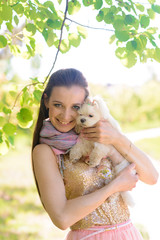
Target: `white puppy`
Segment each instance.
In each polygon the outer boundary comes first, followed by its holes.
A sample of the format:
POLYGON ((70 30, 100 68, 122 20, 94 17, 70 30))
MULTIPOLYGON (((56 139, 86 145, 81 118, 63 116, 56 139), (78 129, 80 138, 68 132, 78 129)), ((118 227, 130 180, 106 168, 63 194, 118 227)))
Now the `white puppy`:
MULTIPOLYGON (((89 97, 86 101, 81 107, 78 111, 79 114, 76 120, 77 126, 76 124, 76 128, 77 132, 80 132, 80 129, 93 126, 95 124, 101 119, 105 119, 109 121, 111 125, 119 131, 121 131, 120 127, 117 121, 112 117, 106 104, 102 98, 98 96, 94 97, 92 103, 89 97)), ((79 141, 71 148, 70 153, 70 161, 73 163, 77 162, 82 156, 89 156, 89 163, 88 163, 91 167, 95 167, 99 165, 100 164, 102 159, 108 155, 111 155, 114 151, 118 151, 111 145, 105 145, 97 142, 89 141, 81 137, 79 137, 79 141)), ((132 206, 134 205, 134 202, 132 198, 128 192, 121 192, 122 196, 127 205, 132 206)), ((125 158, 124 158, 122 162, 119 164, 115 166, 115 173, 117 174, 123 169, 130 164, 129 163, 125 158)))

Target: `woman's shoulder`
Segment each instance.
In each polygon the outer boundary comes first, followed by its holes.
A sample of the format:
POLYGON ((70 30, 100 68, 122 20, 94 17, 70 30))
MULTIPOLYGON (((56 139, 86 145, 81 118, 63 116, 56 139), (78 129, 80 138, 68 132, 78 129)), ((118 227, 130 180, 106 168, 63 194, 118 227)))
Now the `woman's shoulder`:
POLYGON ((32 153, 33 155, 33 159, 41 157, 43 158, 44 156, 46 159, 46 154, 48 158, 50 155, 51 157, 55 157, 55 155, 51 148, 51 147, 46 144, 39 144, 35 146, 32 153))

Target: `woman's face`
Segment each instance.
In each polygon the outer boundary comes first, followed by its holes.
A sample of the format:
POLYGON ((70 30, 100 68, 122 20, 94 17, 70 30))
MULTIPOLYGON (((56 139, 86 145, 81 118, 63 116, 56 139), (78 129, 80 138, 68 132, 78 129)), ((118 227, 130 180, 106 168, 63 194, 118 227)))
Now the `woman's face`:
POLYGON ((78 115, 77 111, 80 107, 80 105, 84 102, 85 96, 85 89, 79 86, 74 85, 70 87, 69 87, 62 86, 54 87, 51 93, 51 94, 50 98, 45 100, 45 104, 46 108, 49 108, 49 117, 51 122, 56 129, 62 132, 67 132, 73 128, 74 128, 76 121, 77 113, 78 115))

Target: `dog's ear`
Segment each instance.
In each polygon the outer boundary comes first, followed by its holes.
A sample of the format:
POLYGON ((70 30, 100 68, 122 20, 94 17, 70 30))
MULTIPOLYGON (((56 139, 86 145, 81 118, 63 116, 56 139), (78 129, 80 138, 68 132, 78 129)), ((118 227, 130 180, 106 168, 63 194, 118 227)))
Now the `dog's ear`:
POLYGON ((91 105, 92 103, 92 101, 90 97, 88 97, 85 99, 85 103, 91 105))
POLYGON ((75 128, 74 128, 76 133, 79 134, 81 132, 82 128, 81 126, 77 125, 76 124, 75 128))

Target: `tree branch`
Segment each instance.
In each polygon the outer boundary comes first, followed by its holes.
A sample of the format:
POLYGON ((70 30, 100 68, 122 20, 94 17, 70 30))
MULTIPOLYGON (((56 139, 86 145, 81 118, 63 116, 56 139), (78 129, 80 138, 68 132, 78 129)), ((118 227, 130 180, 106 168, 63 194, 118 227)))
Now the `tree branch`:
POLYGON ((67 19, 66 15, 67 17, 68 5, 68 0, 66 0, 66 6, 64 14, 64 18, 62 23, 60 36, 59 43, 57 51, 55 58, 55 59, 51 68, 46 78, 45 77, 45 81, 42 83, 45 84, 45 83, 48 79, 50 75, 50 74, 54 68, 58 55, 59 51, 60 51, 60 47, 62 39, 63 29, 65 22, 66 18, 67 19))
POLYGON ((67 21, 68 19, 69 21, 81 26, 86 27, 84 28, 89 28, 95 30, 99 30, 110 31, 114 32, 114 30, 113 29, 99 28, 86 25, 79 23, 71 19, 66 17, 67 21))
MULTIPOLYGON (((59 51, 60 51, 60 47, 62 39, 63 29, 65 22, 68 9, 68 0, 66 0, 66 6, 64 16, 63 22, 62 23, 60 36, 59 43, 57 51, 54 62, 46 78, 45 77, 45 81, 41 84, 43 84, 43 86, 48 79, 55 65, 58 55, 59 51)), ((39 82, 35 82, 37 83, 32 83, 27 85, 24 87, 23 88, 18 94, 19 95, 17 95, 12 108, 11 110, 13 111, 14 108, 18 99, 22 93, 24 89, 24 88, 35 85, 39 84, 39 82)), ((11 112, 8 119, 9 122, 11 116, 11 112)))

